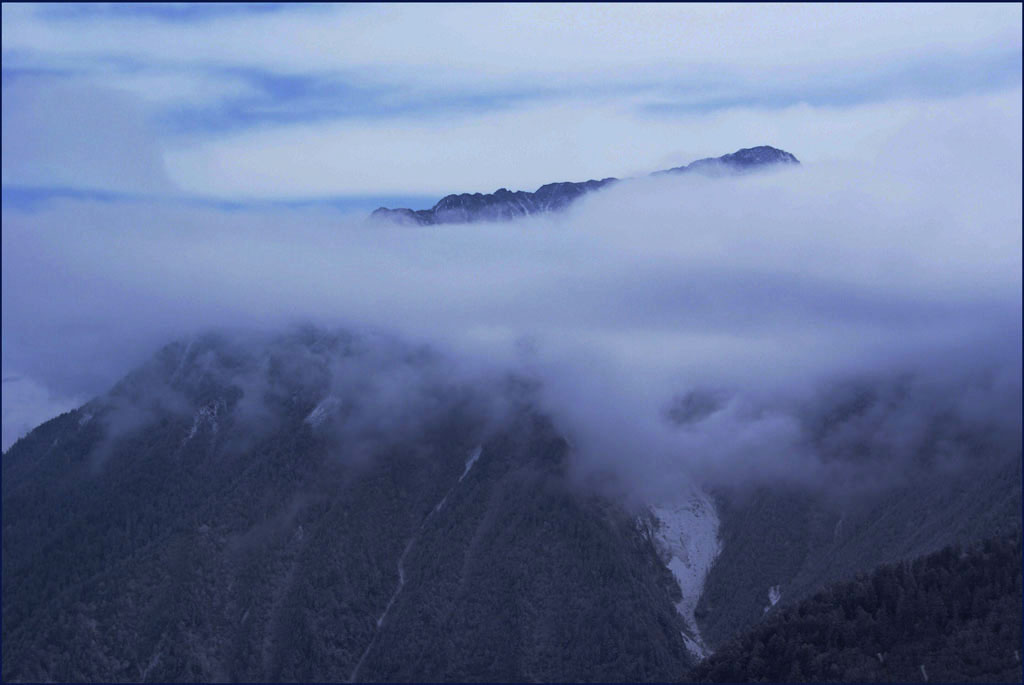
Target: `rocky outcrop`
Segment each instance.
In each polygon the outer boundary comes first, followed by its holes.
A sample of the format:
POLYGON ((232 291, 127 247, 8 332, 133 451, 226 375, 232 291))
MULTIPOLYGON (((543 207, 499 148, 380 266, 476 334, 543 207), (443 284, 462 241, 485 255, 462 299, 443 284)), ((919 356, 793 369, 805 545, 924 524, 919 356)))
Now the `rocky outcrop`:
MULTIPOLYGON (((620 179, 610 178, 580 182, 562 182, 543 185, 534 192, 512 191, 502 188, 490 194, 472 193, 447 195, 430 209, 423 210, 379 208, 372 213, 371 218, 403 224, 426 225, 508 220, 535 214, 563 210, 583 195, 616 183, 620 179)), ((780 164, 800 164, 791 153, 768 146, 753 147, 715 158, 700 159, 688 165, 657 172, 651 175, 672 174, 693 172, 710 175, 732 174, 753 171, 780 164)))

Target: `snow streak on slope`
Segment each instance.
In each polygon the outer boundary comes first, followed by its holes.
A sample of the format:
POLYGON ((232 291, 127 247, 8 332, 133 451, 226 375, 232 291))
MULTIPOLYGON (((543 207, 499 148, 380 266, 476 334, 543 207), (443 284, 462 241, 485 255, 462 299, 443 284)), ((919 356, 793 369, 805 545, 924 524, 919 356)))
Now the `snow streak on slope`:
POLYGON ((768 596, 769 604, 763 608, 763 613, 767 613, 771 609, 778 603, 781 598, 781 593, 779 584, 769 587, 768 596))
POLYGON ((355 682, 362 665, 375 644, 380 630, 399 595, 402 591, 406 582, 404 563, 407 556, 413 547, 420 533, 426 526, 432 516, 440 510, 457 485, 461 482, 472 466, 479 458, 483 446, 478 446, 470 454, 467 460, 463 474, 459 477, 458 482, 454 484, 423 520, 413 536, 405 546, 397 562, 398 584, 383 611, 376 621, 376 632, 351 673, 348 682, 355 682))
POLYGON ((226 409, 226 404, 221 398, 216 401, 202 407, 194 414, 193 423, 188 434, 183 440, 182 445, 190 441, 204 424, 208 425, 213 433, 217 433, 219 428, 218 418, 222 410, 226 409))
POLYGON ((416 538, 412 538, 407 544, 399 558, 397 566, 399 581, 398 585, 381 615, 377 619, 376 624, 378 628, 382 625, 398 596, 405 584, 404 562, 406 557, 411 549, 416 538))
POLYGON ((330 413, 340 405, 340 400, 333 396, 328 396, 319 403, 310 413, 304 421, 314 427, 319 426, 327 418, 330 413))
POLYGON ((476 462, 478 460, 482 450, 482 446, 478 446, 470 455, 465 465, 463 474, 459 478, 459 483, 463 480, 469 472, 472 467, 476 462))
POLYGON ((683 598, 675 605, 690 631, 690 635, 683 635, 687 647, 696 658, 703 658, 710 654, 703 642, 694 615, 694 611, 702 593, 706 577, 721 548, 718 536, 719 522, 712 500, 705 492, 694 490, 679 504, 651 507, 651 511, 659 523, 654 538, 667 558, 666 564, 678 583, 683 598))
MULTIPOLYGON (((461 483, 469 472, 472 467, 479 458, 482 451, 482 446, 477 446, 470 454, 465 464, 463 472, 458 479, 458 483, 461 483)), ((436 513, 442 509, 455 486, 454 486, 449 491, 435 507, 432 513, 436 513)))

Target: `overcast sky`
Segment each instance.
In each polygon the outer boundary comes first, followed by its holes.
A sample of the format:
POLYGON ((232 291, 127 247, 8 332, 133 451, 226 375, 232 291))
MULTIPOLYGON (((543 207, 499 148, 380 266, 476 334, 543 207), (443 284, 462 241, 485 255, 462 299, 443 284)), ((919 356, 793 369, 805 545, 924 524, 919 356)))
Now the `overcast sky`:
POLYGON ((858 372, 885 376, 902 363, 924 371, 915 402, 872 439, 902 441, 968 395, 978 415, 1010 407, 1000 426, 1019 436, 1021 303, 1021 5, 544 5, 369 6, 217 5, 3 5, 3 448, 36 424, 103 391, 162 344, 211 326, 274 326, 303 317, 329 327, 364 323, 436 342, 459 354, 521 365, 519 351, 534 350, 529 366, 545 380, 548 408, 601 465, 628 455, 658 475, 680 454, 754 472, 751 451, 766 452, 765 472, 814 455, 803 450, 799 411, 831 377, 858 372), (498 225, 367 231, 360 218, 379 204, 424 208, 448 192, 534 189, 545 182, 636 175, 760 144, 784 148, 804 162, 797 170, 742 179, 647 179, 596 194, 564 216, 498 225), (734 400, 700 431, 667 433, 659 418, 672 395, 697 387, 726 388, 734 400))
POLYGON ((805 162, 875 156, 888 134, 907 123, 909 105, 1013 88, 1021 81, 1021 5, 668 5, 550 3, 537 5, 43 5, 3 5, 3 186, 256 199, 388 196, 436 198, 448 192, 535 188, 545 182, 632 175, 764 143, 789 150, 805 162))

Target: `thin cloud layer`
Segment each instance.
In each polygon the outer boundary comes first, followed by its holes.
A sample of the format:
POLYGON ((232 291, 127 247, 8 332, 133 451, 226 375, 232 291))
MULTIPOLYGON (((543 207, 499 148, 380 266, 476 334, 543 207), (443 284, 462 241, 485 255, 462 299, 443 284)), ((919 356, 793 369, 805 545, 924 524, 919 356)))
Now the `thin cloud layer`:
MULTIPOLYGON (((455 366, 516 372, 539 381, 539 403, 569 439, 581 478, 611 477, 629 491, 656 499, 694 479, 715 484, 849 480, 869 487, 873 478, 901 477, 914 464, 955 466, 986 455, 1019 453, 1021 373, 1021 115, 1019 90, 1014 97, 962 99, 957 108, 929 109, 887 143, 888 154, 870 163, 827 163, 739 178, 658 177, 625 182, 587 198, 565 214, 508 223, 429 227, 386 226, 318 209, 225 211, 163 203, 107 203, 63 199, 31 212, 5 210, 3 220, 3 349, 5 374, 26 376, 58 396, 96 395, 166 342, 212 327, 274 329, 297 321, 358 331, 380 330, 430 345, 455 366)), ((388 385, 388 403, 402 395, 388 385)))
POLYGON ((769 141, 812 161, 871 157, 878 143, 925 102, 942 109, 969 95, 992 95, 1020 86, 1021 14, 1020 5, 557 5, 551 4, 465 5, 135 6, 82 5, 69 10, 45 5, 3 5, 4 185, 100 188, 111 191, 175 193, 154 183, 163 166, 179 191, 205 197, 252 200, 308 198, 327 195, 440 194, 457 190, 489 192, 501 186, 530 190, 545 182, 642 173, 769 141), (107 164, 129 146, 155 152, 156 159, 120 175, 107 164), (18 146, 20 140, 60 141, 67 153, 18 146), (123 101, 97 122, 96 107, 123 101), (28 121, 8 135, 8 122, 28 121))
POLYGON ((163 155, 145 110, 135 97, 115 89, 60 82, 41 87, 22 82, 14 82, 3 86, 2 125, 2 142, 3 146, 2 177, 3 185, 67 188, 155 194, 177 192, 165 170, 163 155))
POLYGON ((289 11, 196 14, 195 21, 182 22, 150 12, 59 12, 42 6, 4 6, 3 46, 27 62, 48 57, 68 64, 82 58, 118 58, 191 65, 198 63, 242 64, 286 72, 321 70, 365 71, 367 81, 385 75, 395 82, 427 88, 451 81, 505 80, 520 83, 530 76, 564 81, 620 79, 635 84, 638 70, 650 76, 658 69, 673 74, 696 67, 736 70, 821 72, 855 65, 876 68, 906 55, 968 53, 1001 44, 1020 46, 1021 8, 1001 5, 949 6, 886 5, 881 7, 737 5, 721 6, 662 4, 557 6, 542 3, 503 5, 413 5, 334 7, 297 6, 289 11), (878 45, 891 45, 891 53, 879 54, 878 45))

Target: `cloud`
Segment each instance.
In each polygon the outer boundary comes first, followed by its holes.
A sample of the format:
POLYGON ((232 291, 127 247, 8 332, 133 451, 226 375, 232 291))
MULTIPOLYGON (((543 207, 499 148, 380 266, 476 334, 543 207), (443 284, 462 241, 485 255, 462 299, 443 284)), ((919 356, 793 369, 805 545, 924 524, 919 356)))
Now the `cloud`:
POLYGON ((162 153, 149 126, 147 112, 131 97, 116 90, 51 81, 43 84, 18 80, 3 85, 2 126, 3 159, 2 176, 4 185, 73 187, 78 189, 156 193, 172 191, 173 186, 166 175, 162 153))
POLYGON ((56 78, 18 80, 4 85, 4 181, 5 189, 29 186, 102 191, 158 197, 187 197, 204 202, 326 201, 348 197, 380 197, 419 195, 424 208, 449 192, 492 192, 499 187, 532 190, 549 181, 640 175, 743 147, 767 143, 798 152, 804 162, 855 158, 868 162, 891 153, 887 147, 914 121, 936 117, 942 110, 969 102, 992 109, 1013 107, 1020 89, 966 98, 903 101, 842 107, 801 105, 762 109, 740 108, 666 116, 645 111, 642 99, 524 102, 484 113, 465 111, 442 118, 423 117, 414 112, 382 120, 367 116, 337 122, 322 120, 228 133, 214 138, 170 141, 156 130, 157 110, 129 92, 56 78))
MULTIPOLYGON (((876 128, 878 157, 866 161, 811 161, 795 169, 736 178, 664 177, 636 179, 593 194, 564 214, 506 223, 426 227, 382 226, 320 207, 236 209, 139 202, 124 204, 62 198, 29 213, 5 209, 3 216, 3 364, 63 396, 101 392, 160 345, 209 327, 275 329, 299 320, 330 328, 385 331, 403 339, 429 343, 452 365, 515 372, 539 382, 538 402, 568 437, 580 477, 611 473, 629 489, 655 499, 695 478, 714 483, 870 481, 857 462, 895 478, 914 465, 1019 453, 1021 348, 1021 111, 1019 91, 1001 96, 961 98, 950 106, 915 104, 889 112, 900 128, 876 128), (714 397, 713 407, 673 421, 673 406, 701 406, 700 397, 714 397)), ((403 371, 373 393, 382 408, 394 405, 408 376, 403 371)))
POLYGON ((364 6, 317 11, 308 7, 265 13, 236 12, 185 24, 142 12, 80 12, 61 18, 31 6, 4 6, 3 44, 10 53, 45 53, 64 58, 114 54, 135 59, 194 65, 198 63, 249 65, 290 73, 316 71, 364 71, 372 78, 380 74, 428 89, 447 81, 507 80, 518 83, 531 77, 568 82, 591 79, 636 81, 637 72, 661 72, 663 80, 710 68, 829 72, 837 67, 877 67, 893 63, 906 55, 968 53, 997 45, 1020 46, 1021 8, 1002 5, 921 7, 907 4, 875 7, 735 5, 602 5, 564 6, 524 5, 459 5, 364 6))
POLYGON ((801 152, 801 159, 872 158, 897 125, 919 115, 921 107, 949 107, 968 94, 994 96, 1020 86, 1021 7, 1012 5, 879 5, 866 7, 742 5, 403 5, 218 7, 110 5, 64 8, 9 4, 3 6, 5 185, 54 185, 128 192, 169 193, 164 165, 175 185, 192 194, 231 200, 305 198, 328 195, 437 194, 508 187, 532 189, 548 181, 629 175, 765 142, 801 152))
POLYGON ((155 19, 167 22, 202 22, 221 18, 227 16, 272 13, 296 9, 291 3, 210 3, 166 2, 164 3, 91 3, 87 5, 48 5, 40 8, 39 15, 52 20, 65 21, 91 21, 115 18, 155 19))
POLYGON ((26 434, 42 422, 74 408, 82 403, 82 398, 64 396, 56 398, 43 386, 29 378, 16 375, 5 367, 3 372, 2 405, 2 450, 6 451, 15 441, 26 434))
POLYGON ((440 120, 409 118, 399 122, 366 120, 291 126, 222 137, 167 153, 169 173, 182 187, 193 193, 245 198, 268 196, 313 196, 334 193, 409 192, 445 194, 449 192, 491 192, 500 187, 534 190, 545 182, 643 174, 744 147, 768 143, 783 149, 799 151, 800 160, 857 159, 872 161, 889 153, 888 146, 911 122, 938 116, 942 110, 969 101, 991 108, 1013 107, 1021 91, 1015 89, 975 99, 908 101, 851 107, 814 107, 803 105, 778 109, 737 109, 669 118, 647 115, 616 102, 548 102, 541 106, 527 105, 507 111, 440 120))

